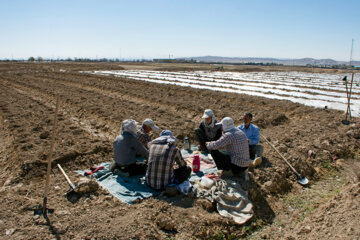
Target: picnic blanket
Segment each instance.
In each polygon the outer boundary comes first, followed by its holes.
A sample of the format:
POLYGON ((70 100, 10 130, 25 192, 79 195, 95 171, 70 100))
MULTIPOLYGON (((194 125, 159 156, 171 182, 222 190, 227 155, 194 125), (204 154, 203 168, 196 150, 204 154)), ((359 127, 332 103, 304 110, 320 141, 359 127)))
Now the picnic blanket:
MULTIPOLYGON (((160 195, 161 191, 154 190, 146 184, 145 177, 144 175, 134 176, 130 177, 122 175, 118 175, 113 173, 109 170, 110 162, 106 162, 101 164, 104 168, 95 172, 91 175, 95 178, 99 185, 108 190, 112 195, 116 197, 123 202, 128 204, 132 204, 141 199, 149 198, 150 197, 160 195)), ((204 153, 196 152, 197 148, 196 146, 192 146, 191 150, 186 150, 182 149, 181 152, 183 156, 185 161, 191 166, 192 160, 194 154, 199 154, 200 160, 200 171, 196 173, 192 172, 191 176, 189 181, 193 183, 196 181, 200 181, 202 176, 212 173, 216 173, 217 169, 212 159, 210 154, 204 153)), ((79 175, 84 175, 88 170, 82 171, 76 171, 79 175)), ((143 158, 140 157, 136 159, 139 161, 143 161, 143 158)))
MULTIPOLYGON (((193 155, 198 154, 200 159, 200 171, 196 173, 192 172, 189 181, 194 184, 195 193, 197 197, 205 198, 216 203, 217 209, 220 215, 230 219, 238 224, 242 224, 253 218, 253 206, 242 189, 239 184, 229 179, 222 179, 215 181, 215 184, 209 189, 202 186, 200 182, 203 176, 208 176, 211 178, 216 179, 217 168, 210 154, 206 152, 199 152, 196 146, 191 146, 191 150, 181 149, 182 156, 189 166, 192 166, 193 155)), ((109 170, 110 162, 106 162, 97 167, 92 175, 101 186, 109 191, 114 196, 123 202, 129 204, 135 203, 140 199, 144 199, 161 194, 161 191, 154 190, 146 184, 144 175, 134 176, 130 177, 123 174, 118 175, 113 173, 109 170)), ((177 188, 179 190, 183 188, 189 190, 190 183, 187 181, 178 185, 177 188)), ((80 175, 85 175, 88 171, 77 171, 80 175)), ((137 161, 143 161, 143 158, 138 158, 137 161)))
MULTIPOLYGON (((91 175, 95 178, 99 185, 109 191, 112 195, 116 197, 123 202, 128 204, 132 204, 139 200, 139 199, 143 199, 158 195, 162 192, 161 191, 157 191, 151 188, 146 184, 144 175, 134 176, 129 177, 121 175, 113 174, 109 169, 111 162, 107 162, 101 164, 104 168, 91 175)), ((77 171, 78 174, 84 175, 86 171, 77 171)))
POLYGON ((189 181, 193 183, 197 181, 200 181, 203 176, 213 173, 217 173, 217 169, 215 164, 209 152, 202 152, 198 151, 198 149, 196 145, 192 145, 190 150, 181 149, 181 153, 188 166, 192 166, 192 162, 194 154, 198 154, 200 159, 200 171, 195 173, 193 171, 191 174, 189 181))

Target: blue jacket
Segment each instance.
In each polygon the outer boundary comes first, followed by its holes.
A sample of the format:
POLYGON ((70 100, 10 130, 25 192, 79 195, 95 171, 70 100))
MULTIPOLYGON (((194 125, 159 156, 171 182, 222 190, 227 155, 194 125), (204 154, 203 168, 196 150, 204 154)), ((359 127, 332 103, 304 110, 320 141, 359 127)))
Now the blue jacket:
POLYGON ((245 133, 246 137, 250 140, 249 145, 255 145, 259 143, 260 137, 260 132, 259 127, 251 123, 250 124, 247 130, 244 124, 243 124, 237 127, 245 133))

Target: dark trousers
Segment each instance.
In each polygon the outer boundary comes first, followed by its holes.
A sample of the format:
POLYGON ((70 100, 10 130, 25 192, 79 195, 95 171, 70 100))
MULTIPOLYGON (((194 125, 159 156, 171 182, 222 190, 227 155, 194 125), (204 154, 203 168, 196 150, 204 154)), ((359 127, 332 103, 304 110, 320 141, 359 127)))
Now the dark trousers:
POLYGON ((210 151, 212 158, 213 158, 216 165, 219 170, 232 170, 232 172, 236 175, 246 170, 249 167, 240 167, 231 163, 231 161, 230 156, 223 153, 217 150, 212 150, 210 151))
POLYGON ((262 145, 258 144, 254 145, 249 145, 249 147, 250 159, 254 160, 257 157, 262 157, 263 149, 262 145))
POLYGON ((256 149, 256 145, 249 145, 250 160, 251 159, 255 159, 256 149))
POLYGON ((125 166, 120 166, 114 162, 110 165, 110 171, 113 172, 114 172, 115 169, 118 169, 124 172, 129 173, 130 176, 143 175, 146 173, 147 166, 146 163, 142 162, 136 162, 136 163, 125 166))
POLYGON ((190 176, 192 169, 191 171, 191 167, 187 166, 183 166, 174 170, 174 174, 175 180, 173 181, 177 184, 179 184, 187 180, 190 176))
POLYGON ((203 150, 207 150, 206 144, 204 144, 208 141, 209 141, 206 136, 204 131, 202 129, 198 128, 196 128, 195 131, 195 138, 199 143, 199 144, 202 149, 203 150))

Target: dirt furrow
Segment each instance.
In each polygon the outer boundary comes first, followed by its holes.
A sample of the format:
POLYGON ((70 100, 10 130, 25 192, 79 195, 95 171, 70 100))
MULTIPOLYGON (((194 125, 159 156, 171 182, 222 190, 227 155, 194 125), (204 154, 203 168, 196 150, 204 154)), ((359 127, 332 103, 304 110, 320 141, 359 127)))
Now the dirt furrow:
MULTIPOLYGON (((129 102, 125 105, 135 104, 147 107, 152 107, 157 109, 161 111, 165 111, 169 114, 172 114, 174 118, 180 117, 179 113, 177 108, 173 106, 159 102, 151 102, 156 104, 156 106, 152 105, 147 98, 134 96, 129 94, 128 92, 124 93, 123 89, 116 91, 112 90, 115 88, 109 88, 106 86, 97 84, 96 86, 86 83, 78 81, 74 81, 56 78, 48 77, 43 77, 43 79, 54 82, 62 84, 68 87, 74 87, 79 89, 83 89, 87 91, 114 98, 124 102, 124 101, 129 102)), ((187 115, 191 115, 194 113, 186 110, 182 111, 187 115)))
MULTIPOLYGON (((50 83, 45 79, 29 77, 28 82, 31 78, 31 87, 37 88, 41 85, 41 89, 46 88, 48 93, 52 93, 56 87, 57 91, 64 95, 66 102, 74 103, 76 107, 82 106, 80 107, 89 113, 84 114, 87 115, 96 115, 100 119, 102 114, 108 125, 119 127, 119 123, 126 118, 134 118, 138 121, 144 120, 135 116, 148 113, 148 117, 153 118, 161 128, 168 128, 172 125, 179 126, 184 126, 184 116, 186 116, 185 124, 189 130, 187 134, 192 134, 191 128, 192 130, 195 125, 195 121, 193 119, 194 114, 190 114, 171 107, 159 107, 158 103, 147 102, 143 100, 139 101, 143 104, 134 103, 124 99, 124 101, 119 100, 117 91, 107 91, 105 94, 102 89, 101 89, 88 86, 90 93, 81 85, 74 89, 74 85, 69 86, 69 83, 65 82, 65 85, 61 84, 58 80, 54 81, 57 83, 50 83), (90 95, 94 96, 90 98, 84 98, 90 95), (109 106, 105 109, 101 106, 109 106), (95 94, 91 91, 96 91, 95 94), (159 121, 156 119, 162 119, 159 121)), ((181 140, 184 135, 183 131, 174 130, 181 140)), ((22 79, 19 84, 23 84, 30 85, 22 79)), ((201 117, 197 117, 199 122, 201 117)))
MULTIPOLYGON (((18 134, 14 135, 14 144, 13 161, 22 163, 16 165, 15 169, 20 170, 17 176, 24 176, 31 177, 42 176, 44 173, 49 149, 50 139, 52 132, 52 124, 55 99, 40 93, 35 92, 25 87, 2 83, 4 91, 2 96, 10 100, 2 101, 13 111, 2 115, 9 121, 9 125, 8 129, 12 131, 17 130, 18 134), (18 116, 18 111, 23 113, 18 116), (39 168, 36 172, 32 170, 39 168), (16 98, 16 101, 11 100, 16 98), (41 97, 34 97, 35 95, 41 97)), ((55 151, 53 155, 55 162, 70 166, 79 165, 75 168, 85 165, 77 157, 83 155, 96 154, 101 152, 106 155, 112 152, 111 143, 108 138, 101 138, 89 130, 84 124, 80 124, 69 117, 67 112, 60 110, 58 114, 58 126, 55 151)), ((96 161, 103 161, 100 158, 96 161)))
MULTIPOLYGON (((108 140, 113 140, 116 135, 116 131, 110 132, 106 131, 102 131, 98 126, 94 126, 92 123, 102 122, 101 117, 96 118, 92 115, 90 118, 89 116, 83 117, 85 115, 79 115, 79 109, 74 109, 72 105, 65 102, 60 98, 60 107, 59 111, 70 120, 77 126, 95 137, 108 140)), ((56 96, 51 95, 33 88, 12 82, 6 82, 12 89, 25 96, 39 103, 43 104, 49 108, 55 109, 56 96)), ((104 126, 105 130, 109 130, 109 126, 104 126)))

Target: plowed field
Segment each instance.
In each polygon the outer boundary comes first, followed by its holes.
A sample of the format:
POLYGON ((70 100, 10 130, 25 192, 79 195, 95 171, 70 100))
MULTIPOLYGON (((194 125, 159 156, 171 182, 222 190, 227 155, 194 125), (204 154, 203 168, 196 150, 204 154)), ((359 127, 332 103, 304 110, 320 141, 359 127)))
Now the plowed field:
MULTIPOLYGON (((343 125, 344 111, 307 107, 298 103, 252 96, 134 80, 124 77, 94 75, 85 71, 126 70, 135 69, 181 71, 192 69, 211 70, 211 65, 155 65, 100 63, 90 64, 68 63, 0 63, 0 183, 1 189, 0 220, 0 238, 21 239, 193 239, 234 239, 249 237, 293 236, 299 238, 327 236, 319 221, 312 223, 311 213, 301 207, 299 212, 289 210, 286 202, 279 201, 289 196, 301 196, 303 188, 297 184, 295 176, 277 154, 264 142, 264 162, 258 167, 250 170, 250 182, 239 182, 248 193, 250 199, 253 203, 256 217, 244 226, 238 226, 221 217, 203 200, 180 195, 170 198, 162 196, 146 200, 133 205, 124 204, 101 189, 83 195, 76 201, 71 202, 64 196, 69 187, 55 164, 59 162, 76 185, 80 177, 73 171, 85 169, 112 160, 112 142, 119 133, 121 122, 129 117, 141 122, 146 118, 152 118, 161 129, 170 129, 179 140, 179 148, 185 136, 194 139, 193 129, 199 125, 204 109, 211 108, 219 120, 227 116, 232 117, 237 125, 241 124, 244 111, 251 111, 254 116, 254 123, 261 128, 261 133, 269 139, 300 173, 307 176, 316 192, 325 177, 335 176, 343 180, 335 182, 334 195, 320 199, 317 204, 318 216, 331 210, 324 207, 336 198, 344 197, 355 191, 355 203, 344 210, 344 215, 334 217, 334 228, 343 240, 360 238, 359 221, 359 190, 351 186, 359 181, 352 169, 358 165, 360 152, 360 122, 358 118, 353 118, 350 125, 343 125), (48 207, 56 209, 54 213, 49 216, 51 228, 42 217, 36 216, 28 209, 42 203, 47 163, 50 147, 57 94, 60 98, 56 137, 48 202, 48 207), (277 216, 289 215, 289 219, 299 214, 303 217, 292 223, 285 224, 280 235, 275 227, 277 216), (357 211, 357 222, 352 223, 352 211, 357 211), (339 218, 350 224, 335 226, 339 218), (315 158, 308 158, 308 149, 316 153, 315 158), (302 222, 306 222, 311 228, 301 229, 302 222), (294 227, 300 228, 298 232, 291 234, 294 227)), ((229 67, 224 71, 287 71, 284 69, 229 67)), ((160 134, 155 132, 153 138, 160 134)))

